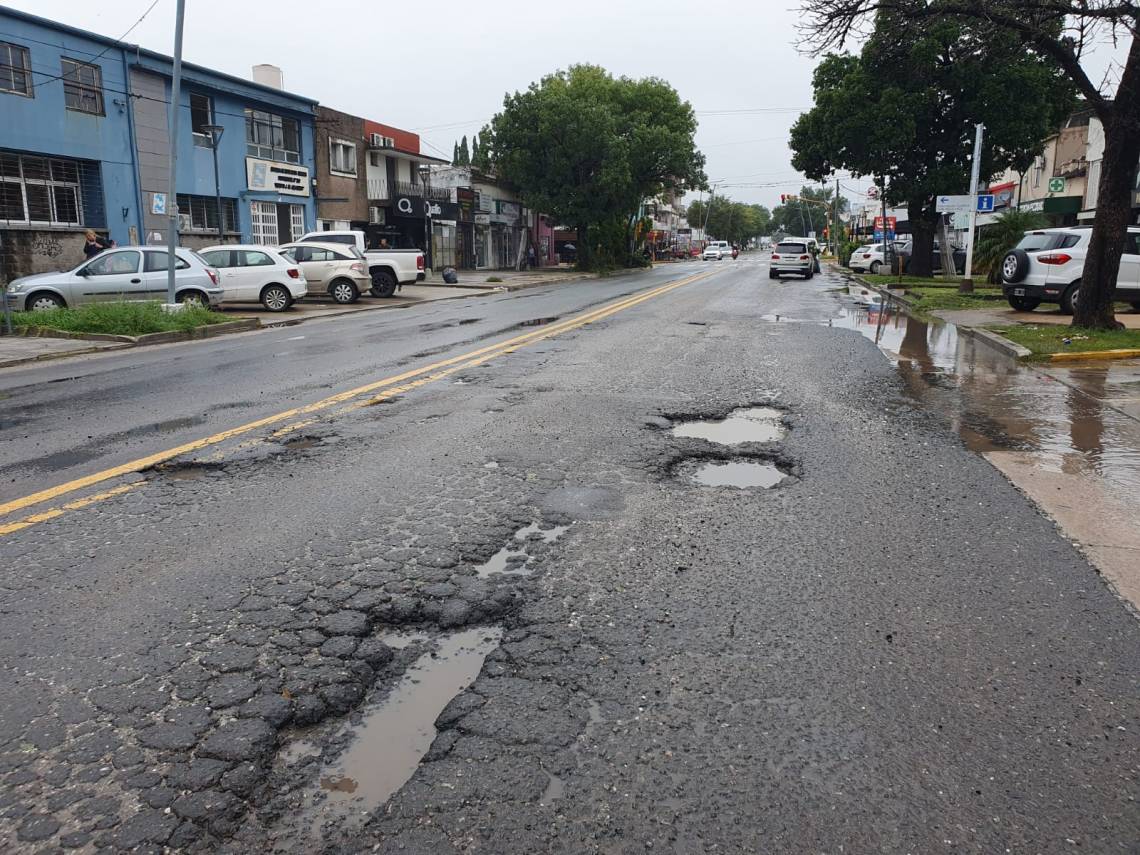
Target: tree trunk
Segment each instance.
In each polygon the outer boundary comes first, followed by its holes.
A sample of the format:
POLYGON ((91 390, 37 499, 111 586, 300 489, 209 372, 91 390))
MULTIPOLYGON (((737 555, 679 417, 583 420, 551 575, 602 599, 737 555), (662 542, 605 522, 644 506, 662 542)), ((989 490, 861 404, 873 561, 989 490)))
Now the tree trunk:
POLYGON ((907 264, 907 275, 921 277, 933 277, 933 252, 934 236, 937 224, 937 216, 935 212, 927 208, 924 203, 908 203, 908 213, 912 238, 911 254, 907 264))
POLYGON ((940 251, 942 275, 944 280, 956 278, 956 267, 954 262, 953 251, 949 238, 949 231, 944 214, 938 214, 937 229, 940 251))
POLYGON ((576 255, 577 265, 578 269, 587 270, 591 269, 591 252, 589 242, 589 229, 588 225, 582 224, 577 225, 577 251, 576 255))
POLYGON ((1074 326, 1102 329, 1116 328, 1113 299, 1131 211, 1134 180, 1140 160, 1140 38, 1134 37, 1127 64, 1114 102, 1102 119, 1104 126, 1105 144, 1095 217, 1072 322, 1074 326))

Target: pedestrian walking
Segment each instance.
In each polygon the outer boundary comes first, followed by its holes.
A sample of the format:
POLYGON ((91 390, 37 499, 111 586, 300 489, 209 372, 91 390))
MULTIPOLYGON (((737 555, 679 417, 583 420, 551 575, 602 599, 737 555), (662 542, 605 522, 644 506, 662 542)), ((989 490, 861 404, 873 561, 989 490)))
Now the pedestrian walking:
POLYGON ((86 259, 90 259, 107 249, 115 247, 115 242, 108 238, 104 238, 98 235, 92 230, 87 230, 85 234, 84 254, 86 259))
POLYGON ((529 269, 534 269, 536 266, 536 253, 533 245, 529 245, 527 252, 527 264, 529 269))

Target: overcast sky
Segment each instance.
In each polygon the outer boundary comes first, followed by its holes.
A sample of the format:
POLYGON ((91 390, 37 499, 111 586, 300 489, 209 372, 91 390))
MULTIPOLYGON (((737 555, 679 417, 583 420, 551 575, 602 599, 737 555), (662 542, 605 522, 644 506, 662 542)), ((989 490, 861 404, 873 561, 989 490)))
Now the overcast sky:
MULTIPOLYGON (((697 143, 707 157, 707 173, 732 199, 773 205, 804 182, 791 167, 786 133, 799 112, 811 106, 811 73, 816 61, 795 51, 798 0, 748 0, 704 4, 675 0, 636 4, 619 0, 580 0, 568 6, 511 0, 435 0, 428 5, 341 0, 335 3, 250 0, 186 0, 184 59, 248 79, 252 65, 267 61, 283 68, 286 89, 347 112, 420 133, 427 153, 450 158, 454 140, 477 132, 501 106, 504 92, 522 89, 545 74, 575 63, 597 63, 616 75, 663 77, 693 104, 700 121, 697 143)), ((152 0, 116 0, 107 4, 67 0, 5 0, 12 7, 118 38, 143 14, 152 0)), ((152 11, 124 40, 157 51, 172 53, 175 0, 159 0, 152 11)), ((1098 55, 1098 74, 1123 49, 1098 55)), ((869 179, 844 179, 845 188, 866 190, 869 179)))

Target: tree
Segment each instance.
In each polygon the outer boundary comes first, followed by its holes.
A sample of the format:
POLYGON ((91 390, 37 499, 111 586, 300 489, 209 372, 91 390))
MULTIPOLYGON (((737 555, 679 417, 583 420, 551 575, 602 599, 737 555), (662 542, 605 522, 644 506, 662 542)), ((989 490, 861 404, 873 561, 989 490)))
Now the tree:
POLYGON ((452 165, 458 165, 460 161, 459 152, 459 146, 457 141, 453 147, 453 152, 452 165))
POLYGON ((467 166, 471 164, 471 157, 468 145, 468 140, 465 134, 458 145, 458 154, 457 161, 458 165, 467 166))
POLYGON ((734 244, 742 245, 752 238, 769 233, 771 222, 771 213, 765 206, 748 204, 732 201, 726 197, 713 195, 708 202, 696 200, 690 203, 687 209, 687 218, 691 228, 706 228, 708 235, 728 241, 734 244))
POLYGON ((580 65, 544 77, 525 91, 506 95, 502 110, 483 131, 481 144, 493 169, 517 188, 528 206, 577 227, 580 264, 590 267, 597 236, 604 236, 605 258, 597 260, 604 265, 627 255, 641 202, 669 191, 679 193, 704 184, 703 158, 694 145, 696 121, 692 108, 664 80, 615 78, 598 66, 580 65))
MULTIPOLYGON (((771 217, 771 231, 807 237, 809 233, 814 231, 818 236, 834 220, 834 212, 831 204, 834 194, 834 188, 804 185, 797 196, 788 198, 773 210, 771 217)), ((839 201, 839 209, 842 214, 848 210, 848 199, 841 197, 839 201)))
POLYGON ((473 165, 482 159, 482 146, 479 139, 478 134, 473 136, 470 157, 470 164, 473 165))
POLYGON ((881 11, 859 56, 830 54, 821 61, 814 74, 815 105, 791 129, 792 164, 810 178, 820 180, 840 169, 877 177, 888 205, 905 205, 914 242, 908 272, 917 276, 933 276, 933 244, 941 219, 934 200, 940 194, 965 192, 969 184, 974 127, 979 121, 987 126, 987 142, 980 167, 983 179, 1010 166, 1026 163, 1071 107, 1071 90, 1055 69, 1032 54, 1011 34, 970 27, 960 21, 914 19, 881 11))
POLYGON ((1123 0, 897 0, 807 0, 808 13, 804 29, 805 40, 817 53, 842 46, 885 11, 912 21, 942 21, 969 22, 983 32, 1018 39, 1037 56, 1064 75, 1103 124, 1105 139, 1096 213, 1072 324, 1096 328, 1114 328, 1113 297, 1130 214, 1134 179, 1140 157, 1140 41, 1135 38, 1140 25, 1140 4, 1123 0), (1114 96, 1104 85, 1097 85, 1082 62, 1085 47, 1104 40, 1106 36, 1129 40, 1129 50, 1114 96))

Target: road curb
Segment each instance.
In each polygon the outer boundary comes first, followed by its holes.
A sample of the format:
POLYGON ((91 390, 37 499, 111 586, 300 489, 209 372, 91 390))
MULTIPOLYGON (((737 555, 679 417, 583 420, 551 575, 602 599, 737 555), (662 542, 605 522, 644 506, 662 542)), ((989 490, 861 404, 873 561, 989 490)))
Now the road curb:
POLYGON ((976 327, 955 324, 961 334, 978 340, 999 352, 1019 360, 1027 359, 1033 356, 1032 351, 992 331, 976 327))
POLYGON ((1123 359, 1140 357, 1140 348, 1125 348, 1100 351, 1066 352, 1053 353, 1049 355, 1049 362, 1073 362, 1089 360, 1104 360, 1123 359))
POLYGON ((75 356, 86 355, 97 353, 111 352, 134 347, 131 343, 121 342, 99 347, 95 346, 65 352, 41 354, 34 356, 0 361, 0 369, 38 362, 43 362, 75 356))

